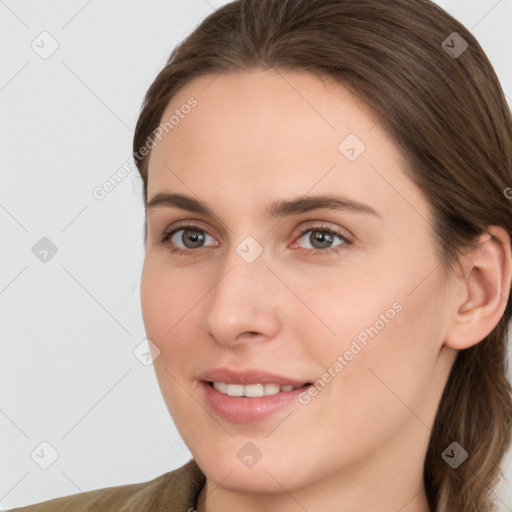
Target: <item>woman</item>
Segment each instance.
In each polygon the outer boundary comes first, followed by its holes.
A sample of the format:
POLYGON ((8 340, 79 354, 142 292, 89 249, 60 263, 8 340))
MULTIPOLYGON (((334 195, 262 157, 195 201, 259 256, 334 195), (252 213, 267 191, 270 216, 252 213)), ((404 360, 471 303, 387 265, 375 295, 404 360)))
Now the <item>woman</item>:
POLYGON ((476 39, 461 24, 428 0, 242 0, 227 4, 207 17, 175 50, 147 93, 134 136, 134 156, 144 183, 146 253, 141 284, 142 311, 161 391, 177 428, 194 457, 189 463, 150 482, 98 490, 15 510, 192 510, 213 512, 232 510, 327 511, 398 510, 410 512, 491 511, 502 459, 510 444, 512 419, 511 387, 506 377, 506 340, 511 315, 512 121, 496 74, 476 39))

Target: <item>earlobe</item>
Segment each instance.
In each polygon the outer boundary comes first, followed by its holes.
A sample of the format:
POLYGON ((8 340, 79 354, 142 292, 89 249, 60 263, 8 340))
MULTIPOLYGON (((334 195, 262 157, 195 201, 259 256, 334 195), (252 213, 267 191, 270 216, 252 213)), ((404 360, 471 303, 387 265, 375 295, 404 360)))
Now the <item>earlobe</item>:
POLYGON ((471 249, 462 257, 462 261, 465 297, 461 303, 456 305, 456 309, 453 314, 453 319, 445 339, 445 345, 456 350, 468 348, 482 341, 495 327, 503 315, 510 293, 512 274, 512 260, 509 234, 504 229, 498 226, 490 226, 487 233, 483 234, 475 247, 471 249))

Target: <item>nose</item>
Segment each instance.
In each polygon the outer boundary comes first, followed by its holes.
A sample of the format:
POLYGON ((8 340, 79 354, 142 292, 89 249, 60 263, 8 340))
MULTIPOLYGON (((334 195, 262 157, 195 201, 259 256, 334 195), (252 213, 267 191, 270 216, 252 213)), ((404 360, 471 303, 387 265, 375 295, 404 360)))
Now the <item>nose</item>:
POLYGON ((221 345, 234 347, 246 343, 264 342, 276 337, 280 328, 280 316, 282 312, 279 303, 279 299, 284 290, 279 291, 279 285, 283 286, 268 266, 263 254, 251 263, 247 262, 234 249, 227 258, 217 281, 207 298, 207 304, 205 316, 205 325, 208 335, 221 345))

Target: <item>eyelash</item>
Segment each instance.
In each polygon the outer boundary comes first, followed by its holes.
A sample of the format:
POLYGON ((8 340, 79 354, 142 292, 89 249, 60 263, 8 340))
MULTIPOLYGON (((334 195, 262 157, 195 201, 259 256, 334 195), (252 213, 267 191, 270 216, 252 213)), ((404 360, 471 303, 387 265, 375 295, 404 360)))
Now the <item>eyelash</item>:
MULTIPOLYGON (((343 250, 343 246, 351 245, 352 241, 345 236, 329 227, 325 226, 310 226, 302 229, 297 238, 298 239, 302 238, 307 233, 311 231, 316 231, 339 237, 344 242, 334 248, 318 249, 306 249, 314 256, 324 256, 331 253, 338 253, 343 250)), ((169 245, 168 240, 176 233, 182 230, 200 231, 206 233, 204 229, 199 226, 192 224, 188 224, 183 226, 180 226, 168 232, 165 232, 159 242, 164 244, 169 245)), ((182 255, 189 255, 196 249, 183 249, 176 247, 170 249, 171 253, 182 255)))

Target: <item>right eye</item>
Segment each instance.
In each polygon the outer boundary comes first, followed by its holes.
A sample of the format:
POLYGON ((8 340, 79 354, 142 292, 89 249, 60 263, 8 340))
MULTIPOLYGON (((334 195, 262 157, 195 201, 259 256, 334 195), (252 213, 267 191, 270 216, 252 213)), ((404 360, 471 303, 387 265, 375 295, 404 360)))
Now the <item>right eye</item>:
POLYGON ((160 242, 170 246, 171 252, 184 255, 188 253, 190 254, 194 249, 199 249, 204 246, 203 244, 207 237, 209 237, 214 240, 211 236, 207 234, 205 230, 195 225, 184 225, 165 232, 160 242), (182 246, 179 245, 181 242, 182 246))

